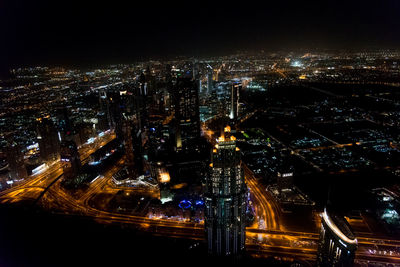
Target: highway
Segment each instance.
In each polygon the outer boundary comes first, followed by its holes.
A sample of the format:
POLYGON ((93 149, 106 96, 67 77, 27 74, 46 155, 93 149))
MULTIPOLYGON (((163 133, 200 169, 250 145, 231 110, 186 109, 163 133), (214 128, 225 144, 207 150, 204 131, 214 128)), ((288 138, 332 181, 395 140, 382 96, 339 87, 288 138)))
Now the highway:
MULTIPOLYGON (((117 223, 126 225, 130 225, 141 230, 150 232, 155 235, 196 240, 204 240, 204 227, 202 223, 198 223, 159 218, 150 218, 143 216, 137 216, 126 214, 109 212, 97 209, 89 205, 89 200, 97 194, 103 192, 116 192, 120 189, 111 186, 110 182, 113 173, 117 172, 123 165, 123 158, 121 161, 99 178, 91 184, 87 191, 78 196, 73 196, 63 189, 60 185, 59 181, 46 193, 41 202, 42 205, 52 210, 58 210, 64 214, 72 214, 91 217, 100 223, 107 224, 113 224, 117 223)), ((279 216, 274 207, 268 201, 268 197, 257 186, 250 175, 246 177, 252 194, 254 194, 254 204, 257 205, 257 209, 266 221, 266 227, 259 228, 254 226, 246 228, 246 237, 247 251, 251 254, 259 256, 276 256, 287 259, 294 259, 304 261, 313 262, 317 251, 318 233, 294 232, 284 230, 279 222, 279 216)), ((368 237, 363 238, 359 237, 359 248, 356 259, 362 261, 368 260, 385 262, 400 263, 400 258, 396 255, 386 255, 371 252, 371 248, 399 247, 399 240, 376 239, 368 237)), ((18 195, 18 189, 14 194, 18 195)))
POLYGON ((283 230, 279 218, 279 210, 274 203, 275 203, 271 198, 271 197, 262 186, 258 184, 257 180, 251 170, 247 166, 243 164, 245 173, 245 181, 249 189, 251 194, 251 198, 254 204, 256 213, 255 219, 256 218, 254 226, 251 228, 260 229, 279 230, 283 230))
MULTIPOLYGON (((29 177, 17 185, 10 188, 1 192, 0 193, 0 203, 9 203, 18 202, 24 200, 28 200, 37 199, 39 196, 52 182, 63 174, 62 163, 58 160, 47 164, 45 168, 37 173, 29 177)), ((102 137, 98 137, 94 138, 92 143, 87 143, 83 145, 79 148, 79 152, 82 163, 82 165, 89 161, 90 155, 109 142, 116 138, 115 132, 111 131, 107 131, 102 137)))
MULTIPOLYGON (((99 194, 115 194, 120 190, 125 190, 132 193, 151 196, 157 198, 159 193, 151 189, 119 187, 112 183, 112 176, 124 166, 124 156, 121 160, 91 183, 87 189, 74 194, 62 187, 60 179, 53 184, 39 202, 43 207, 54 212, 76 216, 83 216, 92 218, 101 224, 119 224, 128 225, 156 235, 197 240, 205 240, 203 222, 198 223, 189 221, 154 217, 140 216, 129 214, 110 212, 91 205, 91 200, 99 194)), ((319 233, 299 232, 290 231, 281 223, 279 206, 258 181, 248 167, 244 165, 245 178, 256 213, 254 224, 246 228, 246 237, 247 251, 251 254, 258 257, 274 256, 284 259, 294 259, 309 262, 315 262, 319 233)), ((54 162, 43 172, 31 177, 23 183, 0 193, 0 203, 9 203, 35 199, 51 182, 62 174, 62 167, 60 162, 54 162)), ((358 236, 358 242, 359 248, 356 255, 356 261, 376 261, 400 264, 400 255, 392 252, 400 248, 400 240, 393 240, 368 236, 358 236)), ((116 137, 111 134, 105 136, 101 139, 80 149, 82 160, 86 160, 93 152, 116 137)))

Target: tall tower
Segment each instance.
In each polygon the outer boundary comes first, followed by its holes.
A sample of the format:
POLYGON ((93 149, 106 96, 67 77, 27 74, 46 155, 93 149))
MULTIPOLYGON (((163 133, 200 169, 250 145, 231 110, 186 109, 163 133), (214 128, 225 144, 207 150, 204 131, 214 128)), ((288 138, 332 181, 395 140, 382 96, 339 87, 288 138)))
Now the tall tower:
POLYGON ((317 258, 317 266, 322 267, 348 267, 353 266, 354 259, 357 246, 357 241, 347 221, 341 216, 329 209, 326 208, 322 214, 320 237, 317 258))
POLYGON ((128 171, 130 175, 134 175, 135 173, 135 164, 133 140, 132 134, 133 130, 132 124, 133 122, 131 116, 124 116, 122 122, 122 127, 124 144, 125 148, 126 158, 126 164, 128 168, 128 171))
POLYGON ((237 82, 233 82, 231 86, 230 108, 229 118, 233 120, 236 120, 238 116, 239 106, 239 94, 241 87, 241 83, 237 82))
POLYGON ((59 114, 58 115, 58 128, 60 132, 61 138, 62 140, 73 139, 74 131, 71 120, 70 120, 68 112, 68 108, 65 106, 58 110, 59 114))
POLYGON ((189 149, 191 143, 196 140, 200 137, 200 119, 199 108, 198 87, 198 83, 194 80, 189 77, 182 78, 178 78, 175 85, 173 92, 173 97, 175 108, 176 130, 175 128, 176 142, 176 146, 177 150, 185 150, 189 149))
POLYGON ((193 62, 193 72, 192 70, 193 78, 194 80, 199 79, 200 74, 199 71, 199 65, 197 60, 195 59, 193 62))
POLYGON ((243 252, 245 247, 246 197, 246 188, 244 178, 244 172, 241 164, 239 148, 236 145, 235 137, 230 135, 230 127, 226 126, 224 133, 218 140, 212 154, 211 173, 207 180, 206 197, 205 228, 209 254, 217 256, 238 256, 243 252))
POLYGON ((37 119, 37 139, 39 144, 40 154, 43 161, 53 161, 59 158, 60 150, 60 137, 57 131, 52 122, 49 118, 49 116, 37 119))
POLYGON ((210 94, 211 94, 213 90, 213 70, 211 66, 209 65, 207 65, 207 92, 205 93, 210 94))
POLYGON ((111 129, 113 124, 110 111, 110 105, 106 90, 102 89, 99 91, 99 95, 100 113, 101 113, 106 116, 108 129, 111 129))
POLYGON ((134 89, 135 106, 136 116, 138 123, 138 127, 139 131, 143 131, 146 128, 148 119, 148 112, 147 99, 148 91, 146 79, 147 79, 144 73, 140 73, 142 74, 138 77, 139 84, 137 84, 140 86, 134 89))
POLYGON ((13 142, 12 141, 6 149, 6 153, 7 161, 8 162, 10 171, 9 174, 10 179, 14 180, 18 180, 27 178, 27 171, 24 162, 24 155, 21 150, 21 148, 17 143, 13 142))
POLYGON ((66 140, 61 143, 60 156, 60 160, 62 164, 64 176, 64 179, 72 179, 77 176, 81 167, 81 162, 79 154, 78 149, 75 142, 71 140, 66 140))

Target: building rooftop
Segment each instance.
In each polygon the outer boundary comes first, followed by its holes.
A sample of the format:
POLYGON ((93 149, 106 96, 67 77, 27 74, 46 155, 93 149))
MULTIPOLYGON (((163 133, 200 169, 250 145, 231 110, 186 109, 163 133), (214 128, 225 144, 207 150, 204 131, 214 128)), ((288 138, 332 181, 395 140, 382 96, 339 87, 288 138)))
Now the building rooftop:
POLYGON ((347 243, 352 244, 357 244, 357 240, 347 221, 341 216, 332 211, 327 211, 326 207, 325 209, 322 216, 324 220, 330 229, 341 239, 347 243))

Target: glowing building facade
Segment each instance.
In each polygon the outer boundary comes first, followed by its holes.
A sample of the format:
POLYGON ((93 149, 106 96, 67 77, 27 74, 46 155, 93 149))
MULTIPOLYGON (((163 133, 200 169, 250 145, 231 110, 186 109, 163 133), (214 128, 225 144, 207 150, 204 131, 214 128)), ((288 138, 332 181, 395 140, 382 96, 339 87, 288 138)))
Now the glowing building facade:
POLYGON ((337 267, 346 267, 353 266, 354 259, 357 246, 357 241, 347 221, 342 217, 333 212, 331 212, 325 208, 324 212, 322 214, 320 238, 317 259, 317 266, 324 267, 332 266, 337 267))
POLYGON ((207 180, 206 199, 206 219, 205 228, 209 254, 217 256, 238 256, 245 250, 245 240, 246 188, 244 180, 244 173, 241 164, 239 148, 236 147, 236 142, 234 136, 230 136, 230 129, 228 125, 225 129, 224 135, 219 138, 212 154, 211 173, 207 180))
POLYGON ((235 120, 237 119, 239 110, 239 93, 242 85, 240 84, 242 83, 234 82, 233 82, 231 86, 230 108, 229 117, 230 119, 235 120))

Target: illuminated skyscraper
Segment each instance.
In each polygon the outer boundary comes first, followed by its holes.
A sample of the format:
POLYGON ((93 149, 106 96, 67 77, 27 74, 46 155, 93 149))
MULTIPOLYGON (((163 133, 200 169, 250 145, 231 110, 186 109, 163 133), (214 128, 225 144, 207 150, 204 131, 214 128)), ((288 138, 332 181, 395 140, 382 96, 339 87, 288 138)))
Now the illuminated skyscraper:
POLYGON ((81 165, 81 163, 79 153, 76 145, 74 141, 64 141, 61 143, 60 154, 60 160, 62 164, 63 168, 64 179, 71 179, 77 176, 79 172, 81 165))
POLYGON ((136 116, 138 124, 138 130, 141 131, 147 126, 148 117, 147 102, 148 90, 147 75, 146 77, 144 73, 140 73, 142 74, 138 77, 139 82, 139 86, 136 88, 134 90, 135 106, 136 116))
POLYGON ((213 90, 213 70, 211 66, 209 64, 207 67, 207 92, 205 93, 210 94, 211 94, 213 90))
POLYGON ((99 95, 100 113, 101 113, 106 116, 107 124, 107 129, 111 129, 113 124, 111 116, 109 99, 108 98, 106 90, 102 89, 99 91, 99 95))
POLYGON ((60 140, 62 138, 47 115, 46 117, 40 118, 37 119, 37 139, 39 144, 40 154, 43 161, 52 161, 58 159, 60 152, 60 140))
POLYGON ((345 219, 337 214, 325 208, 325 209, 322 215, 320 236, 317 259, 317 266, 322 267, 346 267, 353 266, 354 259, 357 246, 357 240, 349 225, 345 219))
POLYGON ((61 139, 63 140, 67 140, 67 139, 71 140, 73 137, 74 133, 72 123, 69 117, 68 110, 68 108, 66 107, 62 107, 62 108, 58 110, 58 125, 59 131, 61 135, 61 139))
POLYGON ((239 108, 239 93, 242 85, 238 82, 233 82, 231 86, 230 108, 229 118, 233 120, 236 120, 238 116, 239 108))
POLYGON ((206 197, 206 210, 205 215, 206 217, 205 228, 209 254, 217 256, 238 256, 243 252, 245 247, 246 197, 246 188, 244 180, 244 172, 241 165, 240 152, 236 145, 235 137, 230 135, 230 126, 225 128, 224 135, 219 138, 212 154, 211 173, 207 180, 206 197))
POLYGON ((97 120, 96 129, 98 131, 105 131, 109 129, 109 123, 107 118, 107 114, 101 111, 99 112, 98 112, 96 116, 97 120))
POLYGON ((192 73, 193 75, 193 79, 199 79, 200 74, 199 71, 199 64, 197 60, 194 60, 193 65, 193 69, 192 73))
POLYGON ((175 128, 176 142, 176 147, 178 151, 183 150, 187 150, 191 147, 189 146, 200 137, 200 118, 199 109, 198 86, 198 82, 188 77, 178 78, 174 87, 173 92, 173 96, 175 108, 176 130, 175 128))
POLYGON ((132 134, 133 130, 132 123, 132 118, 130 117, 125 116, 122 120, 123 144, 124 143, 125 148, 126 160, 127 169, 130 175, 132 175, 135 173, 134 169, 135 171, 134 165, 135 167, 134 158, 134 150, 132 134))
POLYGON ((9 165, 9 171, 10 169, 9 175, 10 179, 14 180, 18 180, 27 178, 27 171, 24 162, 24 155, 21 150, 20 146, 15 143, 16 142, 11 142, 9 146, 6 149, 6 153, 7 161, 9 165))

